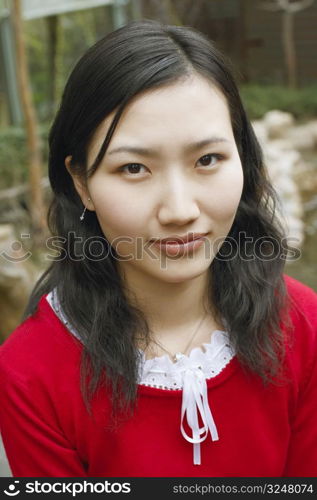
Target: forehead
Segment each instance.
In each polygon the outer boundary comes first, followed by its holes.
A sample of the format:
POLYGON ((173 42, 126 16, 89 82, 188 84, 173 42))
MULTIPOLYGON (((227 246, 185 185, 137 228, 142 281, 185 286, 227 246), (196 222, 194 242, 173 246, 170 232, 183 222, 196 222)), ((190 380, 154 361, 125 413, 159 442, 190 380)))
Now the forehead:
MULTIPOLYGON (((132 99, 124 110, 113 135, 109 146, 115 147, 120 146, 124 143, 132 141, 142 145, 148 143, 162 147, 166 144, 175 146, 179 143, 201 139, 204 134, 225 136, 228 140, 232 140, 233 136, 230 115, 226 99, 219 89, 205 78, 192 75, 186 79, 155 89, 148 90, 132 99)), ((115 113, 111 113, 98 127, 91 143, 90 151, 96 153, 104 139, 114 117, 115 113)))

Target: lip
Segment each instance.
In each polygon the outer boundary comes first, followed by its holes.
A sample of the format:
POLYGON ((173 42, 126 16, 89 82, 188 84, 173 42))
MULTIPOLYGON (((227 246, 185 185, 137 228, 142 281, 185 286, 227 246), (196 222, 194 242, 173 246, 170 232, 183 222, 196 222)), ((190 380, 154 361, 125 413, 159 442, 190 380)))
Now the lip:
POLYGON ((182 236, 176 235, 161 239, 154 239, 150 240, 153 241, 158 244, 167 245, 165 244, 171 245, 175 244, 177 245, 181 245, 200 239, 208 234, 209 233, 189 233, 187 234, 182 236))
POLYGON ((166 238, 159 240, 152 240, 157 248, 170 256, 179 256, 195 250, 202 246, 205 240, 205 236, 209 233, 196 233, 194 234, 188 235, 180 237, 172 237, 166 238))

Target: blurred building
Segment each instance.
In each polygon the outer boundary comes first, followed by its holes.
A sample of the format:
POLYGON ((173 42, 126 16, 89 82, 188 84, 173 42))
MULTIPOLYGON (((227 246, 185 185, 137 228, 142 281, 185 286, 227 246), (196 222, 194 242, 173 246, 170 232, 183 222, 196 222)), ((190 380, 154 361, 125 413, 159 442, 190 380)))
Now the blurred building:
MULTIPOLYGON (((235 66, 239 69, 246 81, 254 81, 262 83, 284 84, 286 80, 286 72, 283 49, 282 36, 282 27, 283 23, 281 11, 274 12, 264 9, 260 6, 265 1, 255 0, 207 0, 201 2, 201 9, 200 14, 197 18, 197 27, 207 34, 221 46, 226 54, 230 56, 235 66)), ((317 46, 317 0, 311 6, 299 12, 294 15, 294 41, 297 60, 298 82, 300 86, 316 84, 317 80, 317 66, 316 62, 317 46)), ((185 20, 190 24, 190 18, 185 20)), ((272 0, 268 3, 275 3, 272 0)))
MULTIPOLYGON (((278 84, 282 85, 287 83, 287 73, 282 38, 283 15, 281 11, 274 12, 263 9, 260 5, 267 3, 274 4, 275 0, 127 0, 45 0, 22 0, 23 16, 25 20, 62 14, 68 12, 86 9, 108 4, 112 13, 112 27, 116 28, 131 19, 140 17, 160 20, 164 22, 193 26, 205 33, 216 42, 230 58, 241 76, 239 80, 264 84, 278 84)), ((10 31, 9 0, 0 0, 0 124, 20 124, 21 117, 14 64, 14 53, 10 31)), ((314 0, 312 5, 294 15, 294 44, 297 62, 297 80, 300 87, 317 83, 317 66, 316 62, 317 46, 317 0, 314 0)))

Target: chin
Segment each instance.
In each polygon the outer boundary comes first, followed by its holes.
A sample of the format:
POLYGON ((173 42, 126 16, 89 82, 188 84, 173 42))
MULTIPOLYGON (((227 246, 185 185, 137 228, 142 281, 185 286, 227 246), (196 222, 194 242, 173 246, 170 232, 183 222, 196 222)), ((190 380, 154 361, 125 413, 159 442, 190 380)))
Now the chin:
POLYGON ((188 265, 181 269, 177 269, 177 268, 173 266, 169 267, 168 265, 166 269, 160 270, 160 274, 156 277, 163 282, 170 283, 183 283, 192 280, 205 273, 208 272, 211 262, 208 263, 208 264, 192 266, 188 265))

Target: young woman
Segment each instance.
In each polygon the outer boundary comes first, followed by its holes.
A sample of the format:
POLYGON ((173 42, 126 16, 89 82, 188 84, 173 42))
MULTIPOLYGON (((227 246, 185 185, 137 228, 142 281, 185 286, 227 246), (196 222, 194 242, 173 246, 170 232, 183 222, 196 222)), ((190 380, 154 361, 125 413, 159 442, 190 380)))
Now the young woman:
POLYGON ((144 21, 131 23, 98 41, 78 62, 67 83, 60 108, 50 132, 49 176, 54 196, 48 217, 53 237, 48 243, 48 257, 53 261, 34 289, 23 323, 12 334, 0 349, 0 421, 2 436, 13 475, 57 477, 197 476, 315 476, 317 472, 317 376, 316 353, 317 296, 310 288, 282 274, 287 251, 283 232, 276 221, 274 192, 266 176, 259 147, 224 58, 204 36, 192 29, 144 21))

